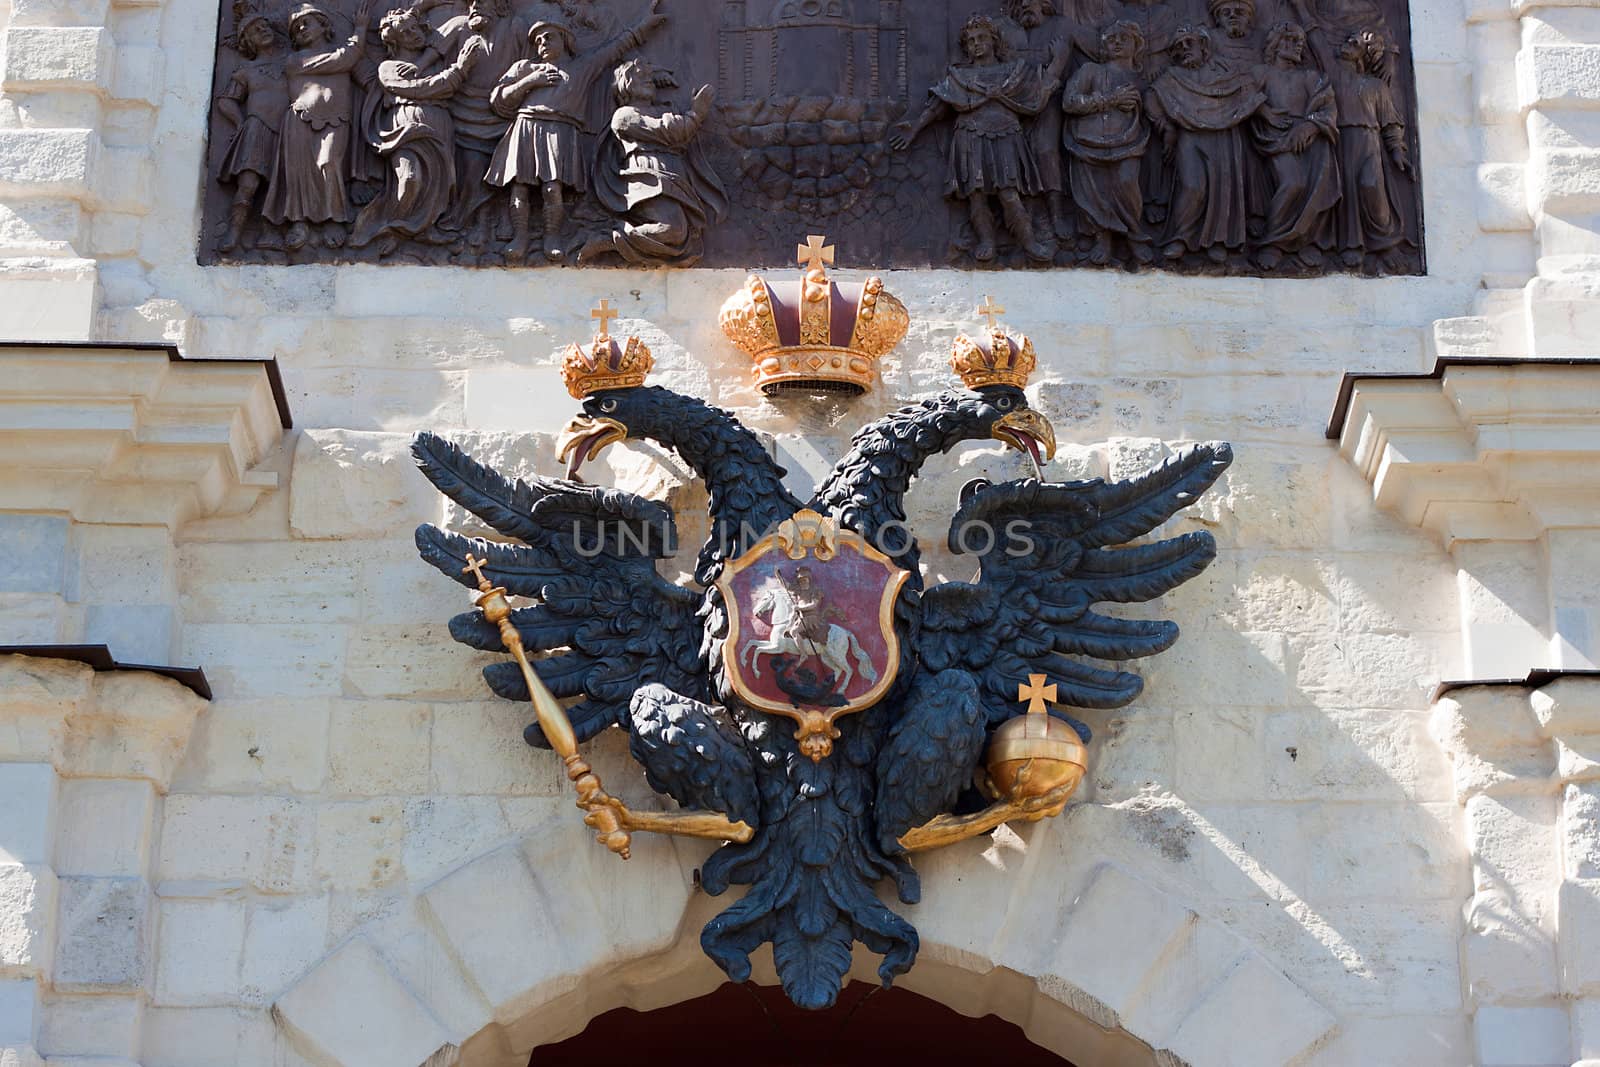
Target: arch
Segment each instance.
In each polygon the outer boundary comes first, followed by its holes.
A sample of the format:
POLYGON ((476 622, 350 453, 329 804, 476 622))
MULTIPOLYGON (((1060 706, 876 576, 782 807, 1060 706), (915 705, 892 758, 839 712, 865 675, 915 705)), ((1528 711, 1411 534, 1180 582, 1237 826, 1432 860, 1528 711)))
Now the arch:
MULTIPOLYGON (((726 979, 699 949, 699 930, 725 903, 695 889, 695 869, 707 853, 703 842, 641 839, 625 869, 570 819, 481 855, 421 890, 406 911, 369 923, 313 968, 274 1004, 273 1015, 302 1053, 328 1067, 524 1067, 530 1048, 580 1033, 596 1015, 624 1006, 646 1011, 709 993, 726 979)), ((995 1014, 1020 1026, 1034 1043, 1074 1061, 1123 1065, 1278 1067, 1329 1038, 1335 1017, 1258 952, 1217 923, 1115 862, 1096 861, 1068 847, 1021 847, 1009 870, 974 842, 922 860, 926 903, 906 910, 924 941, 917 966, 898 983, 967 1015, 995 1014), (1272 1027, 1239 1028, 1244 1017, 1274 1019, 1272 1027)), ((872 982, 877 960, 859 947, 851 978, 872 982)), ((756 982, 774 983, 769 958, 757 957, 756 982)))

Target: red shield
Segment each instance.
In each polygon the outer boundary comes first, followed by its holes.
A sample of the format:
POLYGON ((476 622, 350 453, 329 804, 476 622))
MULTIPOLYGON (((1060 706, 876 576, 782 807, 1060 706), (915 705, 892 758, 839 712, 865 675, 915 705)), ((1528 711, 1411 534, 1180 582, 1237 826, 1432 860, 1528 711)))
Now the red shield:
POLYGON ((727 566, 718 581, 731 620, 723 652, 726 671, 736 695, 755 708, 797 719, 802 748, 816 759, 830 751, 834 718, 873 706, 890 690, 898 670, 901 650, 893 626, 893 604, 909 574, 855 533, 837 530, 831 520, 804 510, 727 566))

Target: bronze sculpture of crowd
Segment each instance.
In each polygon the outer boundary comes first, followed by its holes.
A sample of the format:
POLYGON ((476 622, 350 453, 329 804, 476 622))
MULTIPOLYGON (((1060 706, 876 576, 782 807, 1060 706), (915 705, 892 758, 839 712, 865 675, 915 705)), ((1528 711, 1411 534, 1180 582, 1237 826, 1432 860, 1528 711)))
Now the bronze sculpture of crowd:
MULTIPOLYGON (((999 7, 965 20, 952 62, 913 117, 889 126, 884 138, 894 151, 908 151, 930 127, 942 130, 942 194, 960 212, 951 243, 954 259, 977 265, 1115 265, 1238 273, 1413 272, 1421 270, 1420 223, 1396 41, 1374 0, 993 0, 999 7)), ((691 265, 702 257, 707 232, 729 213, 729 197, 702 144, 715 93, 704 85, 681 105, 670 101, 676 80, 635 54, 667 21, 657 0, 630 26, 597 0, 537 0, 521 14, 506 0, 409 0, 376 20, 382 58, 371 46, 372 0, 363 0, 350 23, 318 0, 301 1, 281 26, 251 0, 236 0, 232 48, 243 58, 216 96, 212 171, 231 201, 212 233, 213 248, 228 258, 378 258, 433 249, 422 261, 486 265, 607 261, 643 265, 691 265)))
POLYGON ((1275 23, 1261 27, 1255 0, 1194 0, 1204 11, 1142 0, 1084 0, 1080 7, 1100 10, 1057 31, 1053 0, 1007 0, 1003 16, 973 15, 960 32, 961 58, 931 90, 925 110, 893 131, 892 145, 905 150, 932 124, 952 120, 945 194, 968 206, 972 258, 987 263, 999 255, 999 236, 990 201, 997 201, 1014 245, 1038 264, 1058 261, 1060 245, 1076 238, 1082 260, 1097 266, 1119 259, 1133 266, 1207 260, 1219 268, 1242 260, 1267 273, 1285 265, 1315 273, 1334 261, 1343 269, 1392 274, 1416 268, 1419 250, 1413 237, 1414 171, 1393 83, 1394 51, 1378 11, 1361 0, 1286 0, 1275 23), (1028 197, 1047 202, 1049 229, 1028 207, 1028 197))
MULTIPOLYGON (((296 253, 310 247, 372 249, 383 258, 408 240, 518 266, 528 260, 532 244, 531 213, 536 199, 543 215, 539 255, 553 263, 617 256, 626 261, 689 264, 699 259, 704 231, 726 208, 725 192, 695 139, 714 102, 711 86, 699 88, 688 111, 678 111, 659 98, 673 78, 638 58, 622 61, 666 21, 653 2, 646 18, 583 51, 567 18, 522 19, 505 0, 418 0, 383 14, 377 29, 387 57, 375 64, 366 51, 372 0, 362 0, 348 35, 335 32, 335 13, 309 0, 290 12, 286 56, 270 19, 241 0, 234 45, 246 59, 218 96, 216 110, 230 131, 217 174, 235 190, 217 247, 227 253, 247 242, 252 218, 265 220, 253 246, 296 253), (579 249, 568 249, 568 204, 591 188, 610 217, 579 249), (591 161, 580 140, 590 125, 596 87, 613 96, 599 150, 605 169, 591 181, 591 161), (493 251, 501 190, 507 207, 512 239, 493 251), (358 208, 354 187, 360 182, 372 191, 358 208)), ((590 0, 569 0, 554 16, 570 16, 590 29, 601 25, 590 0)))

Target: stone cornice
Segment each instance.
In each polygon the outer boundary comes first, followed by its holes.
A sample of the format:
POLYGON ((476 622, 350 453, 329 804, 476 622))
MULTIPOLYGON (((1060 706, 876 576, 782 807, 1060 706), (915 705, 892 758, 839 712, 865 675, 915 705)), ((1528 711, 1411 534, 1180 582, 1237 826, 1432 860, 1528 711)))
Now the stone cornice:
POLYGON ((197 517, 247 512, 262 493, 277 487, 277 475, 253 469, 280 440, 288 420, 274 363, 257 360, 183 360, 165 346, 0 343, 0 510, 66 512, 79 521, 176 525, 197 517))
POLYGON ((1600 480, 1593 475, 1600 458, 1600 361, 1481 361, 1443 361, 1432 375, 1359 376, 1347 379, 1329 436, 1337 436, 1341 453, 1370 481, 1376 503, 1410 523, 1433 532, 1447 548, 1462 540, 1533 540, 1556 528, 1600 527, 1600 480))

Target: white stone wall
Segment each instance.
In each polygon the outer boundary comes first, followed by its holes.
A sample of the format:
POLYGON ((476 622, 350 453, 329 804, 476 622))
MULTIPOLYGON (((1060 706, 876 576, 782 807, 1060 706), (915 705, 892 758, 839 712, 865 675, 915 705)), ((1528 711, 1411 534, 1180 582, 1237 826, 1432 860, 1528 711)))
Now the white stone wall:
MULTIPOLYGON (((1458 794, 1459 763, 1429 733, 1431 687, 1463 670, 1463 556, 1377 507, 1367 481, 1322 436, 1341 371, 1424 371, 1437 355, 1591 355, 1600 16, 1585 6, 1414 4, 1429 277, 1291 282, 1098 273, 892 273, 887 283, 913 312, 912 335, 884 365, 881 391, 852 405, 762 404, 714 317, 737 272, 483 271, 395 267, 199 268, 194 261, 216 6, 203 1, 0 0, 0 337, 174 341, 190 356, 278 357, 298 428, 251 463, 262 496, 246 513, 128 524, 15 494, 0 514, 0 644, 93 637, 86 600, 69 593, 79 568, 124 608, 154 604, 170 628, 124 627, 125 637, 204 667, 216 690, 171 775, 0 749, 0 791, 30 789, 32 817, 0 830, 0 1050, 0 1061, 159 1066, 509 1064, 615 1003, 661 1004, 712 988, 719 976, 697 952, 697 929, 716 905, 691 888, 701 846, 647 842, 625 869, 587 840, 553 758, 522 745, 523 710, 489 698, 472 655, 444 632, 464 595, 414 558, 411 527, 450 516, 404 454, 407 434, 426 427, 466 441, 483 460, 551 472, 553 433, 575 409, 554 375, 559 348, 589 333, 588 307, 605 296, 656 352, 660 382, 730 407, 773 439, 800 487, 831 464, 856 426, 949 382, 944 356, 986 292, 1034 339, 1043 360, 1032 393, 1065 444, 1055 474, 1133 474, 1182 440, 1230 439, 1239 457, 1223 483, 1178 526, 1212 529, 1222 550, 1211 571, 1152 608, 1185 628, 1178 647, 1145 665, 1147 694, 1130 710, 1089 715, 1098 737, 1082 800, 1058 820, 925 858, 924 957, 907 982, 967 1011, 999 1010, 1043 1043, 1083 1057, 1101 1026, 1118 1026, 1172 1058, 1198 1064, 1564 1064, 1591 1054, 1592 1008, 1566 1006, 1587 979, 1482 988, 1471 945, 1485 911, 1483 805, 1458 794), (119 789, 144 797, 125 834, 88 826, 119 789), (595 893, 559 928, 545 904, 574 881, 595 893), (77 878, 132 878, 142 887, 125 901, 77 878), (128 951, 104 952, 92 938, 109 924, 128 951)), ((997 449, 972 446, 933 465, 911 501, 921 540, 936 546, 962 481, 1019 472, 997 449)), ((617 483, 671 496, 688 546, 703 532, 702 500, 668 458, 632 448, 607 457, 617 483)), ((592 745, 608 784, 643 801, 643 784, 614 736, 592 745)), ((1510 918, 1554 937, 1552 889, 1509 898, 1510 918)), ((0 688, 0 736, 36 714, 36 692, 0 688)), ((1589 884, 1544 860, 1530 885, 1589 884)), ((939 550, 928 559, 935 576, 966 577, 968 566, 939 550)), ((860 265, 847 234, 834 234, 846 272, 860 265)), ((1550 825, 1558 801, 1547 789, 1534 803, 1550 825)), ((1580 817, 1587 785, 1559 802, 1580 817)))

